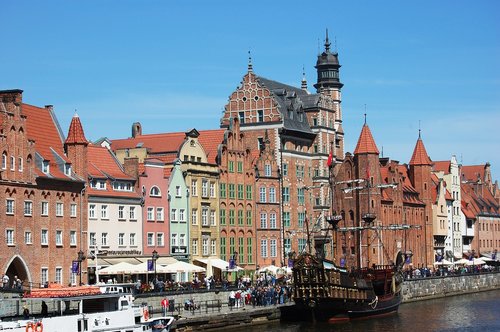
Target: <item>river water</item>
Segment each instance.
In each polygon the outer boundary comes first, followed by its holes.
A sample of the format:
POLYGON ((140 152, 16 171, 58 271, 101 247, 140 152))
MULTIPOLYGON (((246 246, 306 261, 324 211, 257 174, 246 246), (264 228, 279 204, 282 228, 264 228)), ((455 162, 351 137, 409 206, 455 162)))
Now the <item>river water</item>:
POLYGON ((319 332, 327 332, 382 331, 386 332, 399 331, 419 332, 438 331, 477 331, 481 332, 500 331, 500 290, 493 290, 484 292, 402 304, 398 313, 387 317, 333 324, 323 323, 279 323, 256 326, 230 330, 237 332, 319 332))

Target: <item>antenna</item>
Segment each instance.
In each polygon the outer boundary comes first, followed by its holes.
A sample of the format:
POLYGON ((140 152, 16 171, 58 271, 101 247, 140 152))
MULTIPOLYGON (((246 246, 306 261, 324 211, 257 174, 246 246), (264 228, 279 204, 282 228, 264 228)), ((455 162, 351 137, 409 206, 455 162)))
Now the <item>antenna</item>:
POLYGON ((419 120, 419 137, 417 138, 421 139, 421 120, 419 120))
POLYGON ((365 109, 364 118, 364 124, 366 125, 367 120, 366 105, 365 103, 364 106, 364 111, 365 109))

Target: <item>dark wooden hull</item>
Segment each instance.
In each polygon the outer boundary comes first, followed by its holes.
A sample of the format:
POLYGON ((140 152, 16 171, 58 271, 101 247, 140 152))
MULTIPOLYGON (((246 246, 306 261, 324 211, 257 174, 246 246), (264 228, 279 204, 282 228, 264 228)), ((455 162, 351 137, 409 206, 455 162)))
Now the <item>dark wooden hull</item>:
POLYGON ((320 298, 313 300, 309 300, 295 299, 295 305, 284 309, 282 312, 282 319, 290 321, 325 321, 334 322, 352 319, 364 319, 396 313, 402 298, 399 292, 375 301, 335 298, 320 298))

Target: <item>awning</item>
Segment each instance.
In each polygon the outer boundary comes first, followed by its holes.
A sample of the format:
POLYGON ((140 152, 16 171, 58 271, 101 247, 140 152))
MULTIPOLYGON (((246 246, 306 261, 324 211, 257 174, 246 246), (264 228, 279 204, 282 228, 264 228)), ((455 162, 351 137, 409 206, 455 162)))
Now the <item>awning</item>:
MULTIPOLYGON (((137 257, 109 257, 103 256, 98 258, 97 262, 99 266, 111 266, 123 262, 135 265, 147 262, 147 260, 153 259, 149 256, 143 257, 145 256, 137 257)), ((178 260, 173 257, 169 256, 164 257, 160 256, 156 261, 157 265, 166 265, 175 263, 178 260)), ((91 260, 89 259, 87 263, 89 267, 95 266, 95 260, 91 260)))
MULTIPOLYGON (((215 258, 211 257, 210 260, 213 268, 217 268, 223 271, 233 272, 236 271, 240 271, 244 269, 236 265, 233 269, 228 269, 229 265, 229 263, 228 262, 218 258, 215 258)), ((208 262, 208 259, 202 258, 197 258, 194 260, 202 263, 206 266, 208 262)))

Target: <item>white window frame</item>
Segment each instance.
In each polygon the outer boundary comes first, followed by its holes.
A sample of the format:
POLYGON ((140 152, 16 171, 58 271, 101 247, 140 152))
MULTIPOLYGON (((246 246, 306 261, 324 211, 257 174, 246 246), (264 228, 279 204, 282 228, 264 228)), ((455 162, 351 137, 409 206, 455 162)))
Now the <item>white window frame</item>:
POLYGON ((154 207, 147 207, 147 221, 154 221, 154 207))
POLYGON ((91 246, 95 246, 97 245, 96 234, 95 232, 90 232, 89 235, 89 245, 91 246))
POLYGON ((89 209, 88 211, 89 219, 97 219, 96 216, 96 204, 89 204, 89 209))
POLYGON ((160 247, 163 247, 164 245, 164 233, 162 232, 157 232, 156 235, 156 245, 160 247))
POLYGON ((77 244, 77 232, 75 230, 71 230, 70 233, 70 246, 76 246, 77 244))
POLYGON ((277 257, 277 240, 275 239, 271 239, 269 240, 270 252, 270 257, 277 257))
POLYGON ((270 213, 269 214, 269 227, 272 229, 277 229, 277 218, 276 213, 272 212, 270 213))
POLYGON ((210 182, 210 187, 209 189, 210 193, 210 197, 212 198, 216 198, 215 182, 210 182))
POLYGON ((203 207, 201 216, 202 226, 209 226, 208 213, 208 208, 203 207))
POLYGON ((40 280, 42 285, 45 285, 48 281, 49 280, 48 269, 47 267, 41 267, 40 280))
POLYGON ((210 226, 216 226, 216 211, 214 210, 210 210, 210 226))
POLYGON ((265 212, 260 212, 260 228, 263 229, 267 229, 267 213, 265 212))
POLYGON ((179 222, 186 222, 185 209, 179 209, 179 222))
POLYGON ((129 236, 129 246, 134 247, 136 246, 136 233, 130 233, 129 236))
POLYGON ((209 237, 203 237, 202 240, 202 255, 204 256, 208 256, 209 254, 209 237))
POLYGON ((45 246, 49 244, 49 240, 48 231, 47 229, 42 229, 41 232, 41 245, 45 246))
POLYGON ((159 221, 164 221, 164 208, 162 207, 156 207, 156 220, 159 221))
POLYGON ((155 246, 155 236, 154 232, 148 232, 147 235, 147 245, 148 247, 152 247, 155 246))
POLYGON ((210 255, 215 256, 216 256, 216 248, 217 242, 216 244, 216 239, 211 239, 210 244, 210 255))
POLYGON ((125 233, 119 233, 118 236, 118 246, 122 247, 125 246, 125 233))
POLYGON ((209 196, 208 185, 208 180, 206 179, 202 179, 202 197, 207 197, 209 196))
POLYGON ((13 229, 7 229, 5 230, 6 238, 6 244, 9 246, 14 246, 15 244, 15 230, 13 229))
POLYGON ((103 232, 102 234, 101 232, 101 246, 103 247, 107 247, 109 246, 108 239, 108 234, 107 232, 103 232))
POLYGON ((125 220, 125 206, 123 205, 119 205, 118 208, 118 220, 125 220))
POLYGON ((64 216, 64 204, 61 202, 56 202, 56 216, 60 217, 64 216))
POLYGON ((57 247, 63 246, 63 234, 62 230, 56 230, 55 243, 57 247))
POLYGON ((194 208, 193 210, 192 208, 192 212, 191 219, 192 225, 198 225, 198 209, 194 208))
POLYGON ((198 196, 197 191, 197 180, 192 180, 191 185, 191 196, 195 196, 194 197, 198 196))
POLYGON ((109 218, 108 211, 108 207, 110 207, 106 204, 102 204, 104 205, 101 205, 101 220, 108 220, 109 218))
POLYGON ((132 220, 135 221, 137 220, 136 211, 136 207, 134 206, 130 206, 129 209, 129 218, 132 222, 132 220))
POLYGON ((14 215, 15 209, 15 200, 13 199, 6 199, 6 214, 9 215, 14 215))
POLYGON ((58 266, 58 267, 55 268, 55 282, 58 284, 62 284, 63 282, 62 269, 63 268, 58 266))
POLYGON ((261 239, 260 243, 261 251, 260 253, 262 258, 267 258, 268 249, 267 244, 267 239, 261 239))
POLYGON ((193 239, 192 242, 192 255, 198 255, 198 239, 193 239))
POLYGON ((24 234, 24 240, 25 244, 32 244, 32 232, 30 231, 25 231, 24 234))
POLYGON ((33 202, 31 201, 24 201, 24 215, 27 216, 32 216, 33 214, 33 202))
POLYGON ((49 202, 45 201, 42 201, 41 204, 41 216, 48 216, 49 212, 49 202))
POLYGON ((77 209, 77 205, 78 204, 72 203, 70 205, 70 217, 74 218, 77 217, 78 207, 77 209))

